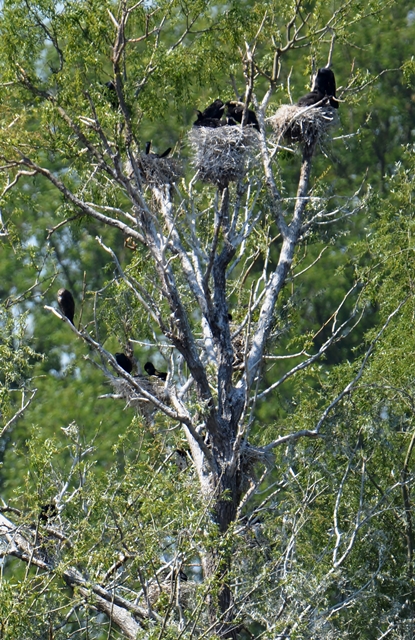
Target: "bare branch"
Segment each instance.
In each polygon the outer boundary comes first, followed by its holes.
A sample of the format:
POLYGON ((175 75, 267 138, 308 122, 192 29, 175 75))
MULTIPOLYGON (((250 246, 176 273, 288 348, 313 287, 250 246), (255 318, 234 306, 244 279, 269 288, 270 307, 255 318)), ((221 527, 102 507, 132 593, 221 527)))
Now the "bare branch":
POLYGON ((24 392, 22 392, 22 406, 14 415, 3 427, 0 432, 0 439, 12 425, 19 420, 19 419, 30 405, 37 392, 37 389, 33 389, 29 398, 26 402, 24 396, 24 392))

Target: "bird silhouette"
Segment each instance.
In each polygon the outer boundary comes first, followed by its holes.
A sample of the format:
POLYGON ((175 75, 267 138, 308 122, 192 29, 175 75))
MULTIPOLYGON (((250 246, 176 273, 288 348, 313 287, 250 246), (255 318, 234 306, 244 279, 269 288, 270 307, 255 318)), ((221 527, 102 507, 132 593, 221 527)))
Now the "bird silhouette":
MULTIPOLYGON (((296 104, 301 107, 305 107, 312 106, 318 103, 322 104, 318 106, 323 106, 323 101, 326 96, 318 91, 313 91, 306 94, 299 99, 296 104)), ((326 102, 327 104, 327 99, 326 102)))
POLYGON ((118 365, 128 373, 131 374, 131 373, 133 369, 133 364, 130 358, 123 353, 116 353, 114 357, 115 357, 116 360, 118 365))
POLYGON ((162 154, 158 154, 153 152, 150 152, 151 146, 151 141, 147 141, 145 145, 145 154, 157 158, 166 158, 170 153, 172 149, 171 147, 167 148, 162 154))
MULTIPOLYGON (((243 102, 235 101, 228 101, 226 104, 227 110, 226 114, 227 124, 232 125, 241 124, 245 107, 245 105, 243 102)), ((247 114, 246 125, 252 125, 256 130, 260 131, 259 124, 255 113, 253 110, 247 109, 247 114)))
POLYGON ((336 95, 336 85, 334 73, 331 69, 325 67, 318 70, 317 75, 314 82, 313 91, 317 91, 330 98, 329 102, 332 107, 337 109, 339 106, 339 102, 335 99, 336 95))
POLYGON ((197 109, 197 120, 193 124, 193 126, 214 128, 222 126, 221 119, 223 115, 225 106, 221 99, 217 99, 202 112, 197 109))
POLYGON ((167 379, 167 373, 158 371, 154 366, 152 362, 147 362, 144 366, 144 370, 146 371, 149 376, 155 376, 159 378, 164 381, 167 379))
POLYGON ((104 82, 106 89, 104 90, 105 94, 113 109, 116 110, 119 108, 119 104, 118 97, 116 89, 115 83, 111 80, 105 83, 104 82))
POLYGON ((39 521, 46 524, 57 516, 59 512, 55 503, 53 502, 41 506, 39 516, 39 521))
POLYGON ((58 290, 57 298, 58 304, 63 315, 73 324, 75 309, 75 304, 73 296, 71 292, 66 289, 62 288, 58 290))
POLYGON ((338 109, 340 103, 335 99, 336 91, 336 85, 333 70, 326 68, 319 69, 314 82, 312 91, 299 99, 296 104, 301 107, 306 107, 321 103, 319 106, 327 106, 329 103, 331 107, 338 109))

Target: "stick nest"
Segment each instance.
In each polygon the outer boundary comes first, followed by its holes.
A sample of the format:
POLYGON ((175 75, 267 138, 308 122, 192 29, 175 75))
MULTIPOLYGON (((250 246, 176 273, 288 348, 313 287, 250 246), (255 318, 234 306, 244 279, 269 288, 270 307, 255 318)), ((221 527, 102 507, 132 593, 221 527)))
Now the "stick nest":
MULTIPOLYGON (((109 379, 116 393, 122 397, 127 401, 127 405, 133 407, 144 417, 149 418, 157 410, 157 406, 149 400, 140 394, 140 392, 129 383, 126 379, 112 376, 109 379)), ((156 380, 150 380, 142 375, 133 377, 144 391, 152 395, 158 400, 165 404, 169 404, 169 395, 163 383, 156 380)))
POLYGON ((329 106, 313 107, 300 107, 296 105, 282 105, 273 116, 266 120, 270 123, 277 137, 277 143, 282 137, 291 142, 302 142, 311 147, 326 134, 330 128, 338 123, 338 118, 337 111, 333 108, 329 106))
POLYGON ((241 450, 241 465, 245 472, 249 474, 252 473, 253 467, 258 463, 264 464, 268 467, 273 467, 275 464, 275 456, 273 452, 262 449, 245 442, 244 446, 241 450))
POLYGON ((159 608, 157 604, 160 597, 163 593, 166 594, 167 602, 171 601, 173 595, 174 599, 174 602, 179 604, 182 608, 188 608, 191 597, 195 591, 195 584, 193 581, 185 582, 181 581, 180 585, 170 580, 165 580, 160 582, 154 581, 149 584, 147 590, 147 595, 149 603, 156 609, 159 608))
POLYGON ((243 127, 225 125, 217 128, 203 127, 193 127, 189 133, 189 140, 193 153, 192 165, 198 170, 198 177, 202 182, 215 184, 220 187, 226 187, 229 183, 241 179, 245 173, 247 155, 258 143, 258 135, 254 127, 243 127))
POLYGON ((171 158, 159 158, 152 154, 140 154, 137 158, 137 165, 143 178, 143 181, 150 185, 162 186, 162 185, 174 183, 182 174, 182 169, 181 164, 177 159, 171 158))

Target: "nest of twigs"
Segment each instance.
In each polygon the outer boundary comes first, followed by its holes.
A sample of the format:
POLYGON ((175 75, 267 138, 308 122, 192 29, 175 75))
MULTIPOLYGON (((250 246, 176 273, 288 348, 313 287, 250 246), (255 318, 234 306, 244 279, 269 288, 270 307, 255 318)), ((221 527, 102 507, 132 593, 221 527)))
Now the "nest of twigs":
MULTIPOLYGON (((151 416, 157 409, 157 406, 150 400, 141 395, 138 389, 134 388, 126 379, 118 377, 111 376, 110 381, 116 393, 127 401, 127 405, 135 409, 142 415, 147 418, 151 416)), ((134 379, 143 390, 151 395, 164 404, 169 404, 169 395, 163 383, 157 380, 150 380, 146 377, 142 376, 135 376, 134 379)))
POLYGON ((270 451, 253 446, 246 441, 241 450, 241 466, 247 475, 252 475, 253 468, 258 463, 264 464, 268 467, 272 467, 275 463, 275 456, 272 450, 270 451))
MULTIPOLYGON (((177 159, 171 158, 160 158, 153 154, 145 154, 143 153, 136 157, 137 166, 143 181, 149 185, 161 186, 174 183, 182 174, 182 169, 181 164, 177 159)), ((131 163, 128 163, 127 168, 127 172, 131 174, 133 173, 131 163)))
POLYGON ((278 143, 283 138, 289 142, 302 142, 311 147, 326 134, 330 128, 338 123, 338 118, 337 111, 330 106, 310 107, 302 107, 295 105, 282 105, 273 116, 266 120, 272 127, 276 135, 278 143))
POLYGON ((156 609, 158 608, 158 602, 163 593, 168 601, 166 602, 172 601, 185 609, 189 607, 189 601, 195 590, 195 584, 193 581, 176 583, 175 581, 169 580, 158 581, 154 580, 147 586, 147 595, 150 605, 156 609))
POLYGON ((189 140, 193 153, 192 165, 197 169, 199 178, 202 182, 214 184, 221 187, 226 187, 231 182, 237 181, 243 177, 245 173, 248 153, 258 144, 258 133, 251 125, 243 127, 225 125, 217 128, 205 127, 193 127, 189 133, 189 140))
POLYGON ((232 339, 232 343, 234 354, 232 365, 233 369, 243 369, 245 364, 245 360, 247 353, 250 349, 252 345, 252 341, 249 337, 247 341, 246 331, 241 331, 232 339))

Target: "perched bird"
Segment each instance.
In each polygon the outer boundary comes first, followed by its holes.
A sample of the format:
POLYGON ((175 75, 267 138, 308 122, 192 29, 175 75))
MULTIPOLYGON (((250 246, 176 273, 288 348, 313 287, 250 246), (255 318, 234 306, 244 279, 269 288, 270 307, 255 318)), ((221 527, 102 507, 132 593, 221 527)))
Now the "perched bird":
POLYGON ((144 366, 144 370, 146 371, 149 376, 155 376, 159 378, 164 381, 167 379, 167 373, 158 371, 151 362, 147 362, 144 366))
POLYGON ((116 360, 118 365, 128 373, 131 374, 131 373, 133 369, 133 364, 130 358, 123 353, 116 353, 114 357, 115 357, 116 360))
POLYGON ((71 292, 63 288, 58 291, 57 298, 58 304, 63 315, 73 324, 75 309, 75 304, 74 299, 71 292))
MULTIPOLYGON (((228 101, 226 104, 227 110, 226 117, 228 125, 234 125, 242 123, 242 119, 245 106, 244 102, 234 101, 228 101)), ((256 130, 260 131, 259 124, 255 112, 249 109, 248 108, 247 113, 246 125, 252 125, 256 130)))
POLYGON ((323 94, 318 91, 313 91, 303 96, 298 100, 296 104, 301 107, 306 107, 314 105, 318 103, 322 104, 318 106, 323 106, 323 101, 325 97, 323 94))
POLYGON ((175 577, 179 576, 181 580, 186 582, 188 581, 188 577, 186 573, 182 570, 180 569, 177 575, 177 571, 176 570, 175 575, 174 573, 175 577))
POLYGON ((114 82, 111 80, 105 83, 106 90, 105 91, 106 97, 110 103, 113 109, 118 109, 119 105, 117 93, 116 88, 114 82))
POLYGON ((332 70, 328 68, 322 68, 318 70, 317 75, 314 82, 313 91, 317 91, 330 98, 330 106, 337 109, 339 106, 339 102, 335 99, 336 95, 336 85, 335 78, 334 74, 332 70))
POLYGON ((219 99, 217 99, 202 112, 197 109, 197 120, 193 124, 193 126, 200 126, 214 128, 222 126, 221 120, 225 107, 224 103, 219 99))
POLYGON ((111 91, 116 92, 116 88, 114 83, 113 81, 109 81, 105 83, 105 85, 109 91, 111 91))
POLYGON ((151 152, 150 153, 151 145, 151 141, 147 141, 145 147, 145 154, 157 158, 165 158, 168 156, 172 149, 171 147, 167 148, 162 154, 158 154, 151 152))
POLYGON ((206 108, 202 113, 198 112, 203 118, 210 118, 219 119, 222 117, 225 107, 224 103, 220 99, 216 99, 213 103, 206 108))
POLYGON ((41 509, 39 515, 39 521, 44 524, 46 524, 51 520, 55 518, 59 513, 55 503, 53 502, 41 506, 41 509))
POLYGON ((304 107, 311 106, 321 102, 321 106, 327 106, 327 104, 336 109, 339 107, 339 102, 335 99, 336 89, 335 79, 333 71, 327 68, 319 69, 314 82, 313 88, 311 92, 301 97, 297 102, 297 106, 304 107))

